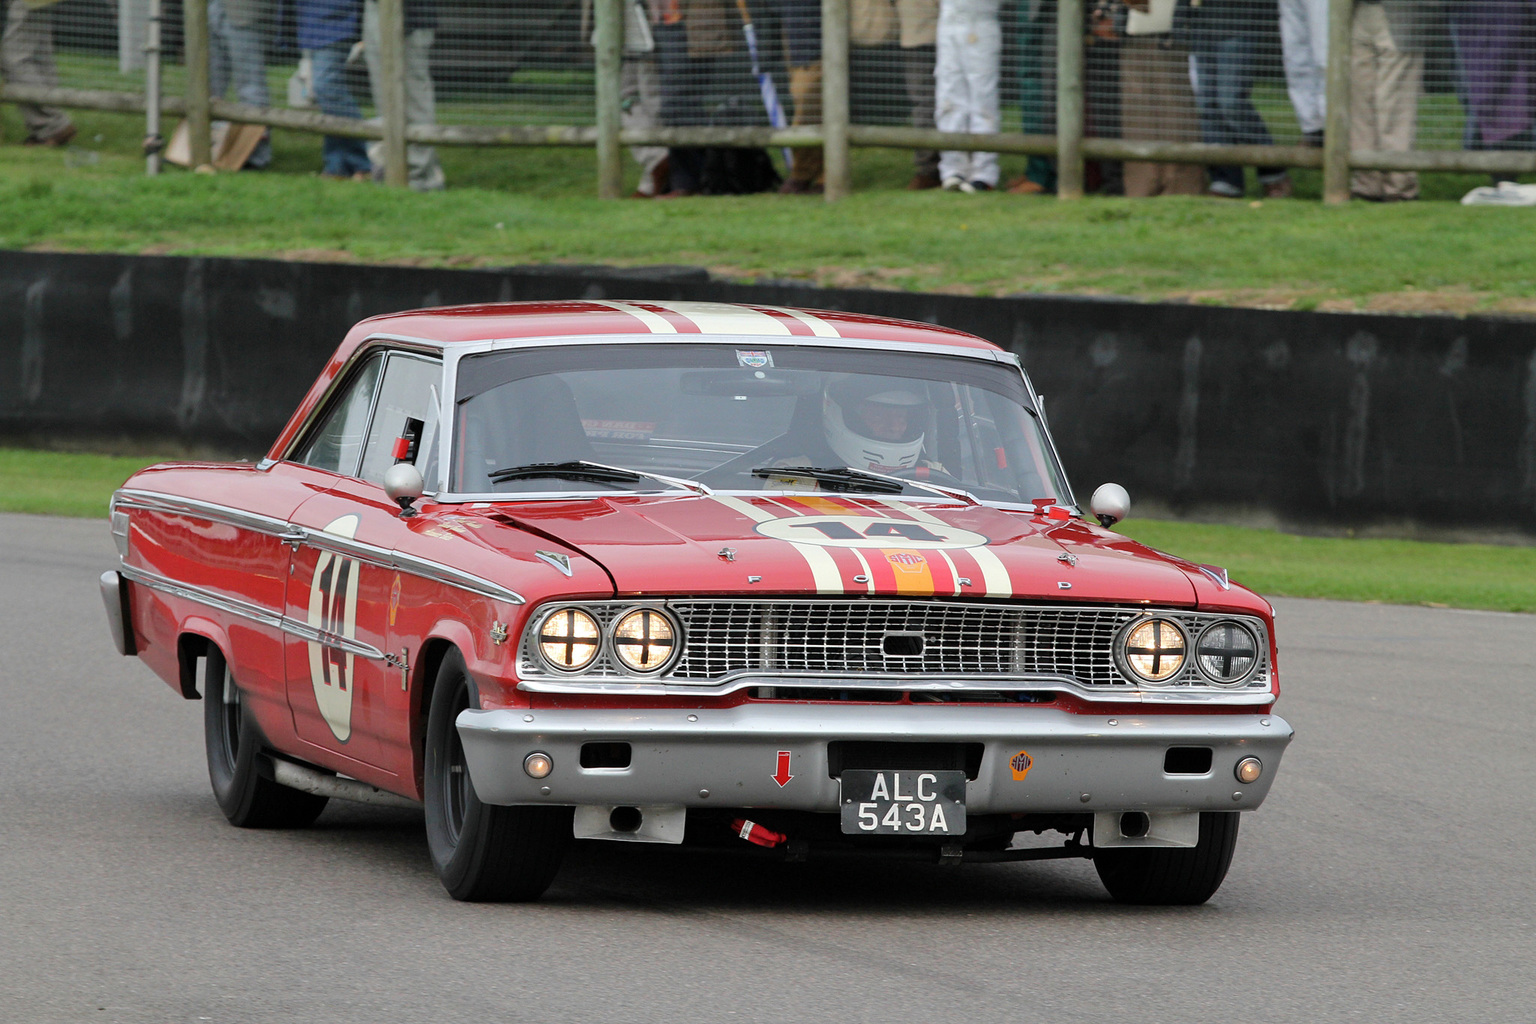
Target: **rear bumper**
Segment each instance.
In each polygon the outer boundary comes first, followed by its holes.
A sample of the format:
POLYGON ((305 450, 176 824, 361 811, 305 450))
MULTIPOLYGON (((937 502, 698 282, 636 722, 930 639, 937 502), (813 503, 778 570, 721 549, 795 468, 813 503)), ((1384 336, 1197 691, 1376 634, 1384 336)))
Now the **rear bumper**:
POLYGON ((762 704, 715 710, 465 710, 456 721, 479 799, 491 804, 651 805, 839 811, 839 781, 829 773, 828 744, 833 741, 968 742, 984 744, 978 775, 966 787, 969 813, 1250 810, 1264 800, 1294 730, 1278 716, 1246 714, 1091 716, 1035 707, 887 707, 762 704), (630 743, 629 767, 584 769, 580 764, 583 743, 630 743), (1164 772, 1168 747, 1209 747, 1210 770, 1200 775, 1164 772), (525 757, 536 750, 549 755, 555 767, 545 779, 531 779, 522 768, 525 757), (1245 785, 1234 777, 1238 761, 1257 757, 1265 768, 1259 780, 1245 785), (1020 752, 1028 754, 1028 769, 1018 779, 1012 763, 1020 752), (784 751, 789 752, 787 783, 776 780, 784 751))

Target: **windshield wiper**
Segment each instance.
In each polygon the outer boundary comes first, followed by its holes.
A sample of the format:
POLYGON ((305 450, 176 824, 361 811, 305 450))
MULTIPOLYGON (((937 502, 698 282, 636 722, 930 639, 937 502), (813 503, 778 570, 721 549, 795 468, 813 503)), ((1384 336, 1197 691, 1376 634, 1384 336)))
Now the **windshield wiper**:
POLYGON ((767 478, 782 476, 800 477, 834 485, 831 490, 852 491, 854 483, 862 485, 859 489, 883 493, 900 493, 909 486, 950 498, 960 498, 973 505, 981 504, 980 500, 968 491, 957 487, 951 487, 848 467, 826 468, 792 467, 762 467, 752 470, 752 476, 767 478))
POLYGON ((761 478, 792 477, 808 479, 830 485, 829 489, 836 491, 864 490, 879 493, 901 493, 905 488, 906 482, 899 479, 846 467, 787 466, 783 467, 765 466, 753 469, 750 475, 761 478))
POLYGON ((573 460, 561 462, 534 463, 495 470, 488 474, 488 479, 495 484, 512 480, 544 477, 606 483, 635 483, 645 479, 652 479, 670 485, 704 494, 712 493, 708 487, 696 481, 690 481, 645 471, 640 471, 584 460, 573 460))

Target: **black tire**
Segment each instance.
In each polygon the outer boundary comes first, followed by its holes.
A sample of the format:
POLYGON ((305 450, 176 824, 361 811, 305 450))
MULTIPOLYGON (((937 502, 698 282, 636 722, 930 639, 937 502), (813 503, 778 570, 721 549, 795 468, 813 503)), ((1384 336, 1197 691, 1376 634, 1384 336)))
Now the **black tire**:
POLYGON ((1199 837, 1195 848, 1107 849, 1096 851, 1093 860, 1101 880, 1113 898, 1120 903, 1143 905, 1196 905, 1206 902, 1220 887, 1230 866, 1238 835, 1239 817, 1238 812, 1202 812, 1200 816, 1199 837))
POLYGON ((212 791, 222 812, 233 825, 246 828, 301 828, 313 823, 325 807, 329 798, 299 791, 279 784, 263 774, 262 737, 252 718, 244 711, 243 697, 221 650, 210 644, 206 659, 203 693, 206 754, 212 791))
POLYGON ((454 720, 463 709, 478 705, 478 693, 458 650, 448 652, 438 672, 431 699, 425 740, 424 787, 425 823, 430 854, 436 872, 451 897, 465 901, 530 901, 540 896, 552 883, 572 838, 572 809, 568 807, 519 806, 511 807, 483 804, 475 794, 454 720))

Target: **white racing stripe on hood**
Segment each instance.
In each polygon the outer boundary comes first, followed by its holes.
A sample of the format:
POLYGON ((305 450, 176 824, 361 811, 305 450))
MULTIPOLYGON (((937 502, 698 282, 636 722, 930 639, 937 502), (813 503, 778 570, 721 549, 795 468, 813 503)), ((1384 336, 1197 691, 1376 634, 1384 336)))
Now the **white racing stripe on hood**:
MULTIPOLYGON (((982 575, 987 597, 1012 598, 1014 594, 1010 573, 994 552, 987 546, 964 548, 964 553, 974 559, 982 575)), ((948 526, 944 521, 917 508, 892 499, 872 499, 894 510, 909 516, 919 521, 948 526)))
MULTIPOLYGON (((846 589, 832 555, 824 547, 790 542, 790 546, 802 555, 810 569, 818 593, 845 593, 846 589)), ((730 495, 713 494, 711 499, 757 522, 765 522, 791 516, 776 516, 772 512, 730 495)))
POLYGON ((678 332, 671 322, 654 312, 629 303, 591 300, 595 304, 605 306, 630 315, 640 319, 653 334, 677 334, 678 332))
POLYGON ((683 302, 658 302, 653 305, 689 319, 705 334, 760 336, 789 336, 791 331, 782 321, 766 313, 722 303, 681 301, 683 302))

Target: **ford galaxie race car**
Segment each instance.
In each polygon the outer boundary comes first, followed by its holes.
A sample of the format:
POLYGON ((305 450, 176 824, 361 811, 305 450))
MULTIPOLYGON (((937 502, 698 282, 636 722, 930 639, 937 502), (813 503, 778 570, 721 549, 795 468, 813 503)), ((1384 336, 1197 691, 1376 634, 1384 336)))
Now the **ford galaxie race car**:
POLYGON ((111 631, 123 654, 136 655, 186 699, 203 699, 208 771, 221 811, 240 827, 303 827, 334 797, 423 805, 431 859, 456 899, 532 899, 549 886, 572 838, 727 846, 794 860, 833 854, 924 857, 939 863, 1089 857, 1114 899, 1147 903, 1201 903, 1223 882, 1240 816, 1263 802, 1293 730, 1271 711, 1279 691, 1271 607, 1215 570, 1157 553, 1107 530, 1128 508, 1124 489, 1106 484, 1084 511, 1068 487, 1031 385, 1015 356, 961 331, 851 314, 702 303, 569 301, 424 310, 368 319, 354 326, 261 463, 157 465, 127 480, 110 505, 120 564, 101 578, 111 631))

